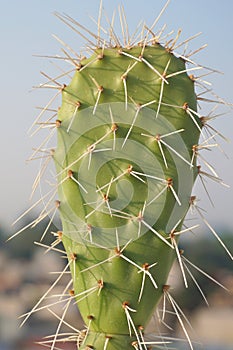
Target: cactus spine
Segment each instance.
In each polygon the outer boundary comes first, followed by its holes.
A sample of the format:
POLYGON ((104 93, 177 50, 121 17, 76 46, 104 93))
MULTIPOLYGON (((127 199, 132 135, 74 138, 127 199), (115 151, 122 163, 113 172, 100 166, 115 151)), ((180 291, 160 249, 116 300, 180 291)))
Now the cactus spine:
MULTIPOLYGON (((57 146, 52 155, 56 166, 58 195, 56 206, 62 222, 62 231, 59 236, 65 248, 73 280, 73 288, 70 299, 76 301, 86 326, 79 349, 114 350, 149 349, 154 343, 145 344, 144 331, 162 297, 170 301, 182 327, 191 349, 193 345, 179 315, 179 311, 170 294, 167 279, 174 260, 178 258, 186 288, 187 283, 182 264, 182 253, 178 248, 179 235, 196 227, 182 228, 185 217, 190 207, 195 205, 195 198, 192 194, 193 185, 201 170, 197 160, 200 134, 209 147, 202 130, 206 120, 197 112, 197 96, 195 90, 195 77, 188 73, 201 67, 187 68, 187 59, 174 53, 177 37, 163 46, 160 42, 160 35, 153 34, 153 30, 144 28, 144 38, 136 42, 126 36, 122 45, 110 26, 110 39, 108 43, 97 34, 97 44, 92 49, 93 54, 88 58, 73 59, 66 53, 67 58, 75 67, 75 72, 69 84, 61 86, 62 101, 55 124, 57 132, 57 146)), ((81 26, 69 17, 57 15, 67 24, 81 26)), ((52 349, 57 341, 55 336, 52 349)))

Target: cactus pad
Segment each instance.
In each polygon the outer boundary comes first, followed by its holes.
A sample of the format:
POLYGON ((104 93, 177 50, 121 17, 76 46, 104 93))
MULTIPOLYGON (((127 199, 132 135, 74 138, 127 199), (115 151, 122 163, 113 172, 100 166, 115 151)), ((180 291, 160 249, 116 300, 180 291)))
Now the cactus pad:
POLYGON ((198 143, 201 125, 196 115, 196 99, 193 81, 187 74, 184 60, 177 57, 157 43, 152 45, 138 46, 127 49, 120 47, 112 47, 96 50, 93 56, 82 61, 69 85, 64 87, 62 93, 62 105, 58 114, 58 144, 54 157, 57 169, 59 198, 60 202, 59 210, 63 226, 63 243, 70 258, 74 283, 74 291, 79 309, 90 333, 88 333, 80 349, 86 349, 87 344, 90 348, 103 349, 108 338, 108 349, 132 349, 132 342, 139 344, 139 327, 145 329, 163 293, 163 287, 166 283, 168 274, 176 255, 174 242, 176 238, 173 232, 180 229, 188 208, 193 184, 196 176, 195 164, 192 160, 192 146, 198 143))
MULTIPOLYGON (((196 197, 191 194, 197 176, 205 175, 218 182, 222 182, 208 162, 204 161, 211 173, 203 172, 197 160, 201 149, 208 149, 213 146, 209 141, 217 136, 208 130, 208 138, 202 133, 208 126, 208 117, 200 116, 197 109, 199 96, 196 91, 196 77, 188 73, 204 68, 174 51, 179 35, 165 43, 161 41, 162 29, 156 36, 153 32, 154 25, 150 28, 143 26, 140 41, 135 39, 136 32, 130 39, 123 9, 119 10, 124 43, 121 44, 111 25, 109 29, 110 37, 107 41, 101 38, 101 10, 98 22, 98 35, 92 33, 67 15, 56 15, 79 34, 81 29, 97 41, 95 45, 88 39, 88 49, 92 52, 89 58, 77 55, 65 42, 65 60, 74 65, 74 71, 66 73, 70 82, 61 85, 56 79, 49 79, 49 87, 58 88, 63 100, 56 114, 56 121, 52 123, 50 117, 42 126, 52 126, 51 132, 31 158, 41 151, 46 153, 46 159, 34 184, 33 193, 39 183, 49 160, 53 158, 56 170, 56 188, 43 196, 36 204, 40 204, 50 197, 37 219, 28 225, 33 227, 51 213, 51 218, 41 238, 46 234, 58 211, 62 227, 56 234, 57 238, 49 249, 55 249, 56 244, 63 243, 68 262, 63 272, 27 316, 25 320, 35 311, 69 268, 72 276, 72 289, 51 346, 54 350, 60 328, 71 301, 77 304, 86 327, 78 338, 78 350, 148 350, 155 345, 167 347, 165 341, 145 342, 144 332, 162 297, 164 301, 161 321, 166 313, 165 300, 170 302, 191 348, 193 347, 181 317, 181 310, 169 293, 168 277, 174 261, 178 260, 186 288, 187 283, 182 262, 183 253, 179 248, 178 242, 181 234, 195 228, 184 226, 184 221, 190 206, 195 208, 203 221, 232 258, 230 252, 203 216, 201 210, 195 206, 196 197), (56 149, 43 150, 56 130, 56 149), (53 208, 48 209, 58 192, 58 197, 53 208), (195 64, 190 69, 188 63, 195 64), (66 53, 69 48, 72 54, 66 53)), ((44 112, 50 110, 55 98, 52 98, 37 118, 35 126, 44 112)), ((69 282, 59 302, 63 302, 63 298, 69 287, 69 282)), ((189 39, 182 43, 187 45, 189 39)))

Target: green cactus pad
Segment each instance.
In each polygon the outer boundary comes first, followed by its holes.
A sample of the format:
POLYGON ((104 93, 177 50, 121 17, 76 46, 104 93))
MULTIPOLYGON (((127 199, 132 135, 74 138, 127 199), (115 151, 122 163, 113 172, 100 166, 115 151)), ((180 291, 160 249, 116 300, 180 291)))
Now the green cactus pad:
POLYGON ((139 330, 146 327, 163 293, 163 287, 166 283, 169 272, 175 257, 175 231, 180 229, 189 206, 189 200, 197 172, 192 155, 192 146, 198 143, 201 127, 196 111, 196 99, 193 80, 187 75, 185 62, 157 43, 151 46, 135 47, 129 49, 114 47, 96 50, 93 56, 82 61, 70 84, 64 87, 62 93, 62 105, 59 111, 57 124, 58 144, 54 157, 57 169, 58 187, 60 204, 59 209, 63 227, 63 242, 69 258, 73 278, 74 296, 88 330, 81 349, 111 350, 116 349, 133 349, 135 341, 140 348, 139 330))

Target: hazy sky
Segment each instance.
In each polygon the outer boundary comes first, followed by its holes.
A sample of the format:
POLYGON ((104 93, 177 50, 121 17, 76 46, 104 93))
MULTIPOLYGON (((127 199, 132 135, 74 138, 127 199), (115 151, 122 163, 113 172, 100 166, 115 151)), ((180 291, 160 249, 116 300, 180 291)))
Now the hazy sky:
MULTIPOLYGON (((42 58, 34 57, 33 54, 48 55, 60 54, 60 45, 51 35, 55 34, 71 44, 78 53, 83 43, 79 37, 70 32, 61 21, 52 14, 56 11, 69 14, 80 22, 94 30, 95 25, 88 16, 98 17, 99 0, 80 1, 76 0, 8 0, 1 3, 0 24, 1 66, 1 95, 1 128, 0 147, 1 151, 0 212, 0 221, 6 228, 29 204, 28 200, 33 180, 39 166, 37 162, 26 164, 25 160, 30 156, 32 147, 37 144, 37 140, 29 139, 27 131, 38 112, 34 107, 45 105, 48 99, 45 91, 34 90, 30 93, 31 87, 44 81, 40 75, 40 71, 52 72, 54 68, 49 61, 42 58)), ((217 94, 229 101, 233 102, 232 84, 233 76, 233 48, 232 43, 233 23, 232 19, 233 7, 233 2, 228 0, 171 0, 166 12, 158 23, 158 29, 167 22, 167 31, 183 29, 182 40, 201 31, 202 35, 193 41, 189 48, 196 49, 207 42, 209 46, 194 57, 197 62, 224 71, 225 75, 217 74, 207 77, 213 84, 217 94)), ((233 109, 228 115, 218 119, 213 125, 232 141, 228 143, 220 143, 230 159, 226 159, 218 150, 210 158, 215 164, 220 176, 230 185, 232 189, 227 189, 209 181, 208 187, 215 202, 215 208, 211 207, 204 192, 199 206, 208 209, 208 218, 219 227, 233 227, 232 213, 233 185, 233 148, 232 144, 233 122, 233 109)), ((141 19, 151 25, 165 3, 161 0, 146 1, 128 0, 123 2, 128 19, 129 26, 132 32, 141 19)), ((105 1, 103 5, 110 17, 113 11, 119 4, 118 0, 105 1)))

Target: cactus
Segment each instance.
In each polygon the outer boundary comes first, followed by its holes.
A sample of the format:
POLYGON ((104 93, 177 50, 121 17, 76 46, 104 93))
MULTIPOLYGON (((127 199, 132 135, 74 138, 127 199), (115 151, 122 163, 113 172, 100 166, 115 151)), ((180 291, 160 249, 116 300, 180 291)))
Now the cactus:
MULTIPOLYGON (((196 206, 192 190, 197 176, 205 175, 197 161, 201 147, 210 149, 212 136, 206 137, 203 131, 207 126, 208 119, 200 115, 197 109, 198 96, 195 89, 197 79, 192 73, 201 68, 198 64, 188 69, 187 63, 193 63, 190 59, 174 53, 178 36, 164 44, 161 43, 162 32, 154 34, 152 28, 143 27, 142 39, 130 38, 126 29, 122 44, 110 24, 110 38, 107 43, 100 35, 101 26, 99 17, 97 35, 88 32, 98 43, 91 45, 92 55, 88 58, 73 58, 64 50, 67 59, 74 65, 75 71, 70 82, 64 86, 52 79, 62 93, 62 100, 53 129, 57 131, 57 147, 48 156, 54 160, 56 166, 58 199, 55 204, 55 209, 49 210, 53 218, 58 211, 62 224, 62 230, 58 232, 58 242, 63 241, 74 285, 68 301, 75 300, 86 325, 78 349, 114 350, 149 349, 151 345, 160 346, 166 342, 144 342, 144 331, 161 299, 169 300, 192 350, 193 346, 181 316, 179 307, 171 296, 167 282, 168 276, 175 259, 179 262, 185 286, 189 286, 184 271, 183 254, 178 243, 180 235, 197 227, 183 227, 184 220, 190 207, 194 208, 231 257, 232 255, 196 206)), ((60 19, 71 27, 84 28, 69 17, 58 15, 60 19)), ((122 29, 127 28, 122 8, 120 14, 122 29)), ((45 218, 46 207, 32 225, 45 218)), ((213 171, 208 177, 221 182, 213 171)), ((56 345, 56 334, 51 349, 56 345)), ((212 167, 204 161, 211 172, 212 167)), ((165 308, 160 318, 164 319, 165 308)), ((44 233, 49 230, 49 224, 44 233)))
POLYGON ((175 231, 179 232, 189 205, 192 187, 195 179, 195 161, 192 162, 192 146, 198 143, 201 125, 196 115, 196 100, 193 80, 187 75, 184 61, 156 42, 149 46, 143 42, 137 47, 128 48, 116 47, 108 47, 97 49, 92 57, 82 61, 70 84, 64 87, 62 93, 62 105, 58 114, 58 143, 54 157, 56 163, 58 176, 59 206, 63 229, 62 241, 69 257, 75 261, 71 268, 74 282, 74 291, 81 314, 90 331, 80 349, 85 349, 87 344, 96 349, 103 349, 107 338, 109 340, 107 349, 114 349, 119 341, 122 345, 117 348, 130 349, 135 341, 141 348, 138 327, 145 328, 158 302, 163 294, 168 274, 175 257, 176 236, 175 231), (94 292, 83 298, 83 293, 90 290, 94 292))

